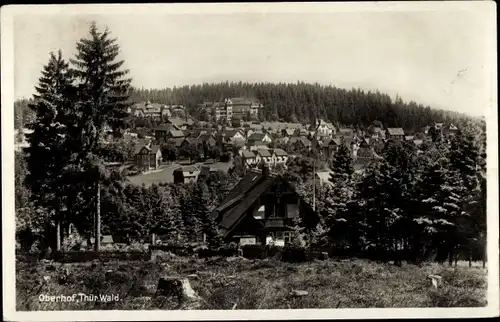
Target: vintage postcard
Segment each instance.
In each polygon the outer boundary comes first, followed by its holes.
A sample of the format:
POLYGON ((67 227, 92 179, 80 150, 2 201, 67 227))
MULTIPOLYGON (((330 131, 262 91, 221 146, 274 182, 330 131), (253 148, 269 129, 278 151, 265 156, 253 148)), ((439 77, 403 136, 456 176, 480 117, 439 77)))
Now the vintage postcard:
POLYGON ((493 1, 417 2, 46 5, 14 5, 1 7, 3 284, 4 319, 10 321, 184 320, 241 319, 250 320, 444 317, 490 317, 499 315, 498 153, 496 31, 496 5, 493 1))

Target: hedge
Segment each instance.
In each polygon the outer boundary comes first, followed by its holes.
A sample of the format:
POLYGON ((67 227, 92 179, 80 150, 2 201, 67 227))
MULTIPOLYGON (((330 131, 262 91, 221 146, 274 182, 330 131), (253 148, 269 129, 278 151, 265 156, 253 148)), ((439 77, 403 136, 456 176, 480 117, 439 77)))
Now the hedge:
POLYGON ((53 257, 55 261, 67 263, 72 262, 86 262, 95 260, 106 261, 122 260, 135 261, 149 261, 151 257, 150 252, 136 251, 131 252, 109 251, 98 252, 92 251, 79 252, 77 251, 70 252, 63 252, 55 253, 53 257))

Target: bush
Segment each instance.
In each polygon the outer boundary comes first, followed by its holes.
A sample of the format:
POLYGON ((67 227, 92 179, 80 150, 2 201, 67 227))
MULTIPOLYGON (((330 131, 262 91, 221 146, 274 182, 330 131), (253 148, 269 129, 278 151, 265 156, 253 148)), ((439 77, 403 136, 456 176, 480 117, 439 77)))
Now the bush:
POLYGON ((286 262, 295 263, 305 262, 309 260, 308 252, 306 248, 291 244, 284 247, 282 256, 282 260, 286 262))

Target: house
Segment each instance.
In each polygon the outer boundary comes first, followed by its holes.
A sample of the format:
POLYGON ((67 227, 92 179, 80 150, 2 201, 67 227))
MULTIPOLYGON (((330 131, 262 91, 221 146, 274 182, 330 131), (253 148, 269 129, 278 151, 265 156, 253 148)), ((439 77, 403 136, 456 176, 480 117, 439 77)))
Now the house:
POLYGON ((163 142, 167 140, 169 138, 168 133, 173 130, 179 131, 181 129, 177 127, 177 126, 173 124, 168 123, 159 126, 154 129, 154 133, 155 139, 159 142, 163 142))
POLYGON ((253 151, 260 149, 267 149, 269 148, 267 143, 260 141, 256 141, 248 144, 250 150, 253 151))
POLYGON ((211 147, 215 146, 216 143, 215 136, 213 133, 205 133, 199 135, 198 138, 202 143, 208 145, 206 146, 211 147))
POLYGON ((172 117, 174 118, 169 118, 167 121, 167 123, 175 125, 179 130, 186 130, 188 126, 191 126, 194 122, 193 123, 192 119, 187 119, 172 117))
POLYGON ((196 182, 199 174, 200 174, 200 170, 197 167, 193 166, 183 166, 185 167, 180 167, 176 169, 173 171, 174 183, 183 183, 196 182))
POLYGON ((300 149, 305 148, 310 149, 311 145, 311 143, 307 138, 303 137, 291 137, 288 142, 288 145, 293 147, 297 149, 300 149))
POLYGON ((408 135, 404 137, 405 141, 413 141, 414 140, 414 136, 408 135))
POLYGON ((266 163, 264 164, 272 165, 273 163, 273 158, 272 151, 271 151, 268 149, 257 149, 256 152, 256 160, 255 160, 257 164, 266 163))
POLYGON ((173 145, 177 148, 181 148, 185 141, 185 139, 184 137, 180 137, 178 138, 171 138, 167 139, 167 143, 169 143, 173 145))
POLYGON ((257 165, 258 164, 257 161, 256 154, 252 151, 246 150, 242 150, 241 153, 241 159, 244 166, 249 167, 253 167, 257 165))
POLYGON ((244 141, 246 141, 246 139, 244 135, 241 131, 237 130, 225 130, 222 134, 223 138, 226 143, 233 142, 237 140, 244 141))
POLYGON ((389 139, 403 139, 405 135, 404 130, 401 128, 387 128, 387 133, 386 137, 389 139))
POLYGON ((252 171, 242 178, 212 213, 212 217, 218 225, 223 238, 228 242, 235 242, 239 244, 270 244, 283 245, 292 241, 294 233, 294 219, 300 217, 303 226, 311 229, 317 225, 319 218, 316 212, 297 193, 289 182, 281 176, 270 173, 269 166, 263 165, 261 172, 252 171))
POLYGON ((335 138, 334 139, 330 139, 323 141, 320 147, 319 151, 324 158, 325 159, 329 159, 338 149, 342 144, 341 139, 335 138))
POLYGON ((226 181, 226 175, 224 171, 220 169, 214 168, 211 167, 207 165, 203 165, 200 170, 200 172, 197 177, 197 182, 206 182, 210 180, 215 180, 219 183, 224 184, 226 181))
POLYGON ((143 117, 150 118, 156 120, 160 120, 164 116, 168 116, 170 112, 165 105, 156 103, 152 103, 148 100, 147 102, 137 103, 133 105, 130 109, 130 111, 134 116, 139 117, 143 117))
POLYGON ((266 133, 252 133, 248 138, 248 142, 250 143, 258 141, 260 141, 268 144, 272 142, 272 139, 270 135, 266 133))
POLYGON ((171 129, 173 130, 168 131, 166 136, 167 140, 170 139, 185 138, 185 134, 181 131, 179 130, 175 130, 171 129))
POLYGON ((287 153, 283 150, 278 148, 276 149, 271 150, 272 156, 273 154, 273 164, 276 165, 280 164, 285 166, 288 160, 288 153, 287 153))
POLYGON ((149 145, 144 145, 139 147, 135 155, 135 163, 137 166, 145 171, 147 171, 159 168, 162 158, 161 150, 159 145, 153 145, 147 144, 149 145))
POLYGON ((413 140, 413 144, 417 147, 419 147, 423 144, 423 140, 413 140))
POLYGON ((281 134, 285 137, 292 137, 294 135, 295 131, 295 129, 291 128, 286 128, 282 130, 281 134))
POLYGON ((333 125, 330 123, 323 121, 325 120, 320 119, 319 118, 313 126, 312 132, 313 131, 320 135, 331 137, 334 133, 335 129, 333 125))
POLYGON ((335 134, 336 138, 354 138, 355 135, 354 130, 355 129, 347 128, 339 128, 339 131, 335 134))
POLYGON ((294 135, 293 136, 301 137, 305 137, 309 136, 309 132, 306 129, 302 128, 297 128, 295 131, 294 135))

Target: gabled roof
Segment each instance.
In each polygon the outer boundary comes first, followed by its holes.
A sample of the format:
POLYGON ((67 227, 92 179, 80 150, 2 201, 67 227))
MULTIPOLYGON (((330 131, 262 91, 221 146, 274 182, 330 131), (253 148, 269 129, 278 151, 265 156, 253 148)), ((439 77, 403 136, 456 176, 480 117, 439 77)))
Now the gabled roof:
POLYGON ((417 146, 421 145, 422 143, 423 145, 423 140, 413 140, 413 143, 417 146))
POLYGON ((180 118, 170 118, 169 117, 168 122, 175 125, 179 127, 179 126, 183 126, 190 123, 184 119, 180 118))
POLYGON ((168 124, 163 124, 153 129, 156 131, 165 131, 176 130, 180 130, 180 128, 174 124, 166 123, 168 124))
POLYGON ((215 136, 211 133, 207 133, 203 134, 199 134, 201 135, 197 138, 200 140, 203 142, 203 141, 207 141, 211 139, 215 139, 215 136))
POLYGON ((183 137, 179 138, 172 138, 168 139, 168 141, 173 143, 176 147, 180 147, 185 140, 185 138, 183 137))
POLYGON ((387 128, 387 130, 389 134, 389 135, 400 136, 404 136, 404 130, 401 128, 387 128))
MULTIPOLYGON (((281 177, 270 174, 267 176, 252 171, 239 181, 237 185, 230 191, 228 195, 221 203, 212 214, 213 218, 217 220, 225 236, 228 236, 232 230, 247 214, 247 210, 257 201, 259 197, 273 185, 276 181, 281 181, 293 191, 293 187, 288 184, 288 182, 281 177)), ((301 198, 301 201, 313 211, 307 203, 301 198)))
POLYGON ((288 156, 288 155, 284 150, 277 148, 278 149, 274 149, 273 152, 276 156, 288 156))
POLYGON ((195 173, 201 170, 196 167, 191 165, 189 166, 185 166, 177 168, 173 171, 178 172, 188 173, 191 172, 195 173))
POLYGON ((414 136, 405 136, 405 140, 410 141, 414 139, 414 136))
POLYGON ((258 141, 252 141, 248 142, 251 143, 248 145, 253 146, 267 146, 267 143, 266 142, 258 141))
POLYGON ((288 142, 290 144, 297 144, 295 143, 300 142, 305 146, 310 146, 311 142, 306 138, 302 137, 291 137, 288 142))
POLYGON ((250 141, 262 141, 262 140, 267 134, 260 132, 261 133, 255 132, 248 137, 249 142, 250 141))
POLYGON ((179 130, 170 130, 170 135, 174 138, 180 138, 185 136, 183 132, 179 130))
POLYGON ((291 136, 295 133, 295 129, 291 128, 287 128, 285 130, 284 128, 284 132, 287 133, 285 134, 291 136))
POLYGON ((262 157, 271 157, 272 155, 270 150, 264 149, 257 149, 257 153, 262 157))
POLYGON ((350 135, 348 136, 354 135, 354 129, 348 128, 339 128, 339 134, 344 135, 350 135))
POLYGON ((256 156, 254 152, 253 151, 245 150, 242 153, 242 157, 247 159, 250 158, 255 158, 256 156))
POLYGON ((267 190, 272 184, 276 178, 272 176, 264 177, 260 174, 252 173, 240 180, 240 181, 216 210, 218 212, 224 212, 219 225, 227 231, 232 228, 235 223, 240 220, 245 211, 259 198, 261 194, 267 190))

